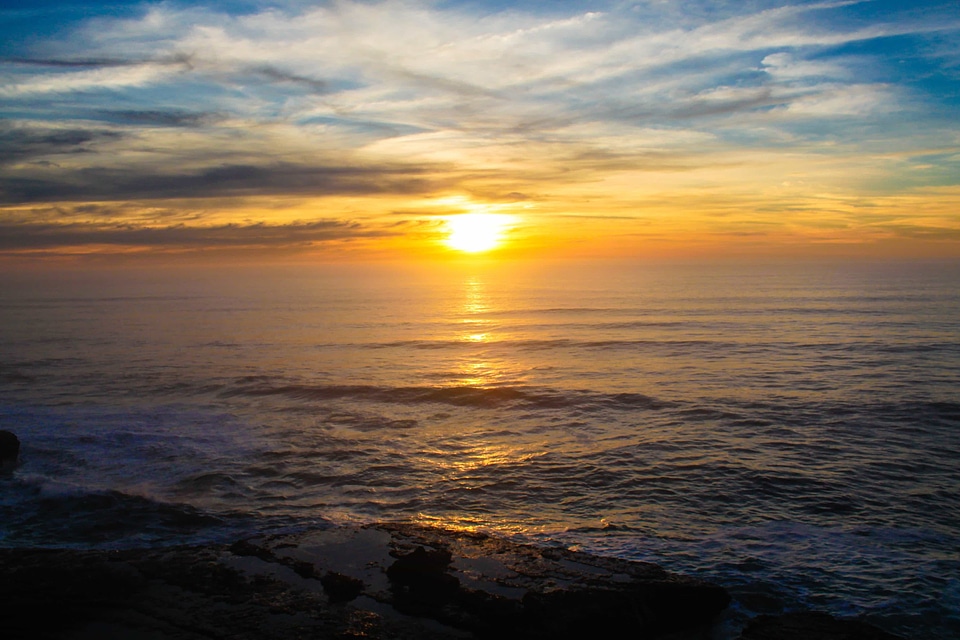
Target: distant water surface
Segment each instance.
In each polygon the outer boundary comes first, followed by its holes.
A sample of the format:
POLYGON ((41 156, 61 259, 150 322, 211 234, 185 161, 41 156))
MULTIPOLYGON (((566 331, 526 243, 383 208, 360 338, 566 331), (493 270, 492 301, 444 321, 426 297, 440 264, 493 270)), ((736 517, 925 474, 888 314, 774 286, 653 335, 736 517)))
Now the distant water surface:
POLYGON ((900 264, 464 266, 423 270, 360 266, 12 274, 0 284, 0 428, 14 430, 23 440, 22 467, 0 479, 0 544, 116 547, 196 542, 345 522, 415 519, 646 560, 729 584, 738 598, 730 626, 747 614, 805 607, 856 615, 910 638, 960 638, 960 264, 900 264))

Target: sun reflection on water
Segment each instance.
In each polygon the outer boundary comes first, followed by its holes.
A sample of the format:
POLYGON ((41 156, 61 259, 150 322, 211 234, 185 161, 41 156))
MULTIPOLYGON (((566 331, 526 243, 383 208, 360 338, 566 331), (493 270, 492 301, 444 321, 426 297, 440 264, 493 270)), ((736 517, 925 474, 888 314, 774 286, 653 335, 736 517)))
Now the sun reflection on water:
POLYGON ((485 283, 477 276, 471 276, 464 282, 464 302, 462 306, 462 314, 469 317, 465 317, 465 322, 477 322, 482 320, 470 317, 490 311, 490 302, 485 283))
POLYGON ((452 454, 439 449, 428 450, 430 463, 441 469, 459 474, 492 466, 511 465, 520 465, 545 454, 541 451, 529 451, 513 445, 497 444, 486 441, 477 443, 465 449, 452 454))
POLYGON ((494 534, 507 537, 513 536, 528 537, 546 534, 556 528, 537 522, 527 522, 520 520, 489 515, 471 514, 446 514, 442 516, 427 514, 420 511, 415 519, 417 523, 451 531, 494 534))
POLYGON ((484 361, 462 362, 457 371, 460 386, 466 386, 477 387, 490 386, 498 381, 502 374, 501 370, 492 363, 484 361))
MULTIPOLYGON (((493 342, 492 321, 484 316, 493 310, 485 282, 478 276, 474 275, 467 278, 463 284, 463 301, 459 308, 460 323, 466 325, 465 330, 457 336, 460 341, 480 346, 493 342)), ((457 385, 476 387, 493 385, 502 377, 503 373, 500 367, 481 353, 477 353, 457 364, 457 385)))
MULTIPOLYGON (((440 483, 450 488, 452 495, 467 495, 468 503, 471 495, 481 495, 503 482, 505 474, 509 479, 516 470, 534 462, 538 458, 547 454, 542 448, 485 441, 481 441, 462 450, 434 450, 428 461, 437 469, 440 483)), ((536 535, 545 531, 546 526, 537 518, 511 516, 507 518, 491 512, 478 511, 467 508, 454 496, 446 508, 432 513, 419 512, 417 519, 420 523, 461 531, 481 531, 503 535, 536 535)))

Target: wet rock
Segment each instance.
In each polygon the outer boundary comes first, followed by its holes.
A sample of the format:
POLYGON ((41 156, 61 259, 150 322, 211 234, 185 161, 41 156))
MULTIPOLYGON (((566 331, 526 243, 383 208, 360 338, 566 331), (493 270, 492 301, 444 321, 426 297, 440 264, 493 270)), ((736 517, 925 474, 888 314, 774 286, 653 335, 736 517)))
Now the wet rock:
POLYGON ((348 602, 357 598, 363 592, 364 584, 361 580, 335 572, 327 572, 320 580, 325 592, 332 603, 339 603, 348 602))
POLYGON ((755 618, 741 634, 740 640, 904 640, 898 636, 890 634, 862 621, 838 619, 822 612, 795 612, 775 616, 765 615, 755 618))
POLYGON ((6 430, 0 430, 0 468, 6 469, 14 467, 18 461, 20 448, 20 441, 14 433, 6 430))
POLYGON ((268 562, 275 562, 276 559, 272 552, 265 548, 253 544, 247 540, 242 540, 229 545, 229 551, 234 554, 240 556, 244 556, 255 557, 268 562))
POLYGON ((717 614, 727 606, 730 600, 722 588, 711 589, 707 585, 652 581, 592 588, 563 589, 544 593, 532 591, 523 597, 525 637, 557 638, 618 637, 627 629, 631 637, 656 638, 681 631, 708 627, 717 614))
POLYGON ((422 546, 416 546, 411 552, 404 554, 395 551, 390 554, 398 557, 385 571, 390 582, 393 596, 392 605, 402 612, 411 615, 447 618, 441 611, 451 603, 459 588, 459 579, 446 572, 452 560, 452 555, 446 549, 426 549, 422 546))
POLYGON ((618 634, 627 628, 634 637, 654 638, 689 632, 691 638, 709 625, 731 600, 723 588, 705 582, 668 573, 656 565, 599 557, 558 548, 542 549, 476 533, 446 530, 407 524, 385 524, 362 528, 345 537, 344 531, 312 533, 298 539, 296 545, 273 549, 277 556, 289 555, 301 561, 334 562, 345 556, 364 557, 375 561, 345 563, 336 569, 365 583, 363 594, 402 613, 434 621, 478 638, 576 639, 603 634, 618 634), (387 583, 377 586, 378 575, 386 575, 387 583))
POLYGON ((437 574, 442 574, 449 566, 452 560, 452 555, 447 549, 432 549, 428 551, 422 546, 416 546, 412 552, 405 554, 394 552, 390 554, 398 558, 388 570, 388 574, 396 579, 411 579, 415 581, 437 574))
POLYGON ((446 572, 452 560, 452 556, 449 551, 442 549, 432 549, 428 551, 422 546, 417 546, 413 551, 404 555, 397 554, 397 560, 387 568, 387 575, 394 587, 403 590, 409 590, 426 593, 438 592, 451 588, 456 589, 459 585, 459 580, 446 572))
POLYGON ((261 640, 300 638, 365 638, 369 640, 513 639, 552 640, 608 636, 679 640, 700 638, 730 599, 721 587, 666 572, 655 565, 593 556, 564 549, 543 549, 474 533, 400 524, 348 527, 252 539, 231 545, 107 552, 103 551, 0 549, 0 618, 5 637, 74 639, 103 638, 138 638, 192 640, 219 638, 254 638, 261 640))
POLYGON ((307 638, 386 640, 445 640, 447 636, 425 628, 416 621, 387 619, 375 613, 342 606, 331 606, 322 593, 271 575, 252 574, 229 567, 224 558, 237 558, 224 547, 212 546, 115 552, 99 551, 0 549, 0 638, 46 640, 134 639, 151 640, 285 640, 307 638))

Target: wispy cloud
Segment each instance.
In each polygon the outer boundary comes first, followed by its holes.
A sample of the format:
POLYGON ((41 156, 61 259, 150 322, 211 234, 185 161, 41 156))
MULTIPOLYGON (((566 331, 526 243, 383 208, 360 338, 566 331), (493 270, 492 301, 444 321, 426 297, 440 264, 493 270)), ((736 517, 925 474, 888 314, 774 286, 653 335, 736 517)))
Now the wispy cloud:
POLYGON ((61 94, 97 90, 113 90, 126 88, 143 87, 166 80, 189 69, 189 65, 184 62, 167 63, 163 62, 124 62, 122 63, 93 65, 81 64, 69 65, 63 64, 56 67, 56 71, 39 74, 17 74, 12 82, 0 87, 0 97, 35 96, 45 94, 61 94))

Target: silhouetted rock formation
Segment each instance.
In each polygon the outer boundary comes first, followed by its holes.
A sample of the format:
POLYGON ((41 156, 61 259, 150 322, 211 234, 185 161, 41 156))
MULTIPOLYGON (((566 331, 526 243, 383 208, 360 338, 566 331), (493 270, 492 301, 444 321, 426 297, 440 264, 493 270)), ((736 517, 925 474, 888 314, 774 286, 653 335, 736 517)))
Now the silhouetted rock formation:
POLYGON ((730 601, 723 588, 669 573, 654 565, 592 556, 560 549, 541 549, 483 535, 406 525, 378 525, 254 539, 232 545, 113 552, 97 551, 0 549, 0 613, 5 637, 55 638, 128 637, 192 640, 239 637, 274 640, 302 637, 381 640, 472 638, 556 639, 610 636, 678 640, 698 638, 730 601))
POLYGON ((538 548, 480 534, 424 528, 411 525, 381 525, 376 529, 390 534, 391 556, 397 558, 386 571, 390 584, 388 601, 400 612, 427 617, 482 638, 576 639, 621 633, 628 629, 632 637, 651 638, 707 627, 731 601, 725 589, 698 580, 671 574, 656 565, 598 557, 557 548, 538 548))
POLYGON ((447 572, 452 560, 452 555, 444 549, 432 549, 428 551, 422 546, 417 546, 413 551, 406 554, 391 552, 397 558, 386 570, 386 574, 391 584, 392 604, 397 610, 410 615, 430 615, 434 610, 453 603, 460 587, 459 579, 447 572))
MULTIPOLYGON (((684 640, 708 638, 709 628, 730 600, 722 587, 667 572, 656 565, 599 557, 559 548, 538 548, 484 535, 403 524, 383 524, 250 539, 230 545, 122 551, 0 549, 0 625, 4 637, 77 640, 92 638, 143 638, 171 640, 328 638, 332 639, 403 640, 498 639, 567 640, 597 637, 684 640)), ((756 617, 744 630, 739 640, 901 640, 861 621, 836 619, 823 613, 808 612, 756 617)))
POLYGON ((897 636, 885 632, 862 621, 837 619, 825 613, 813 612, 797 612, 773 616, 759 616, 750 623, 740 636, 740 640, 903 640, 897 636))
POLYGON ((5 430, 0 430, 0 468, 11 468, 16 465, 19 456, 20 446, 20 442, 17 436, 12 432, 5 430))
POLYGON ((357 579, 334 572, 327 572, 320 580, 321 584, 331 603, 341 603, 348 602, 357 598, 362 594, 364 586, 363 582, 357 579))

